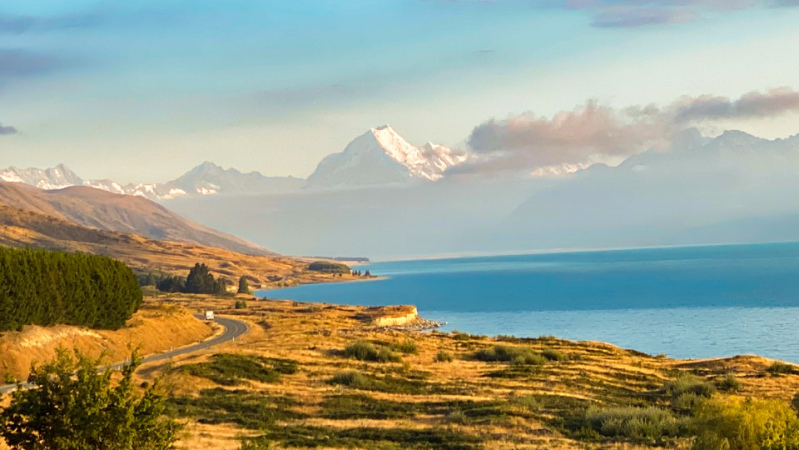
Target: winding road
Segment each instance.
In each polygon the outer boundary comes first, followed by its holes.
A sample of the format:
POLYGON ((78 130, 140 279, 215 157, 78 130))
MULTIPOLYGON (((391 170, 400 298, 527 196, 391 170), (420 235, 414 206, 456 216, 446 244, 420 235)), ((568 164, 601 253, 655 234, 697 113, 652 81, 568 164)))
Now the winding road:
MULTIPOLYGON (((215 322, 224 327, 225 331, 220 335, 206 341, 172 350, 167 352, 151 355, 142 359, 142 363, 146 363, 164 360, 198 351, 207 349, 226 342, 233 341, 237 338, 245 334, 249 331, 249 326, 245 323, 238 320, 220 317, 216 317, 215 322)), ((0 385, 0 394, 8 393, 18 388, 18 384, 0 385)), ((128 361, 99 368, 99 370, 104 370, 109 368, 113 370, 120 370, 128 361)), ((31 387, 28 383, 23 383, 21 386, 26 388, 31 387)), ((195 317, 202 320, 205 315, 196 315, 195 317)))

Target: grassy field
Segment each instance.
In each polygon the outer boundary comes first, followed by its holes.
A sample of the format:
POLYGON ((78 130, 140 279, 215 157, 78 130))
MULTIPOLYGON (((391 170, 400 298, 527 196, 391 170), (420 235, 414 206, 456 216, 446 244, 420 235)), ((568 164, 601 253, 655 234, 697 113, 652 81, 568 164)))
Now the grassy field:
POLYGON ((288 301, 249 301, 246 309, 234 309, 234 299, 175 296, 156 300, 197 310, 209 308, 248 322, 252 329, 245 337, 207 352, 186 356, 169 364, 147 365, 138 372, 143 382, 163 374, 172 391, 169 412, 188 424, 180 448, 237 449, 244 443, 251 448, 297 448, 490 448, 688 448, 689 418, 694 405, 710 395, 774 398, 790 403, 799 388, 796 367, 753 356, 697 361, 673 360, 593 342, 569 342, 550 337, 534 339, 475 336, 464 333, 413 332, 373 326, 374 311, 367 315, 361 307, 305 304, 288 301))

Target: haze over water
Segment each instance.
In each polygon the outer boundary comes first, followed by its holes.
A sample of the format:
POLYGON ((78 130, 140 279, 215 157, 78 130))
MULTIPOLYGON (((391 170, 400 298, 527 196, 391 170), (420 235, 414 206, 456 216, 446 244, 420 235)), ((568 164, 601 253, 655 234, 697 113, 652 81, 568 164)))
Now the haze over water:
POLYGON ((382 281, 313 285, 268 292, 269 296, 301 301, 371 305, 414 304, 425 318, 449 322, 444 331, 457 329, 474 334, 500 335, 505 334, 528 337, 551 335, 566 339, 604 341, 627 348, 679 358, 701 358, 753 354, 799 362, 799 243, 669 248, 428 260, 377 263, 359 268, 389 278, 382 281))

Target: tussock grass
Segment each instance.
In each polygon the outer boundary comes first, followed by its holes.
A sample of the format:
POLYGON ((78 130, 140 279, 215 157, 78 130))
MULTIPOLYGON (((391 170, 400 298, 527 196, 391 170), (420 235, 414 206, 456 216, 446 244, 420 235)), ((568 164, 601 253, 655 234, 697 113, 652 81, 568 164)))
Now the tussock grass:
POLYGON ((177 370, 190 375, 205 378, 224 386, 232 386, 240 384, 245 380, 272 383, 279 382, 282 374, 295 374, 298 370, 298 363, 292 360, 268 358, 252 355, 224 354, 215 354, 209 362, 181 366, 177 370))
POLYGON ((661 442, 664 438, 677 437, 687 434, 685 423, 675 418, 673 414, 667 410, 654 407, 615 407, 603 408, 591 407, 586 411, 583 424, 583 431, 586 428, 606 437, 623 438, 639 441, 654 443, 661 442))
POLYGON ((454 356, 451 353, 444 350, 440 350, 436 355, 435 361, 438 362, 451 362, 454 360, 454 356))
POLYGON ((481 438, 447 429, 362 428, 335 429, 297 425, 271 428, 263 438, 269 440, 280 441, 283 447, 318 448, 353 448, 376 449, 414 449, 468 450, 481 448, 481 438))
POLYGON ((548 359, 528 348, 517 347, 502 345, 497 345, 493 347, 479 350, 473 354, 473 359, 486 362, 509 362, 516 366, 532 365, 536 366, 545 365, 548 359))
POLYGON ((192 418, 203 424, 220 424, 224 423, 235 424, 248 429, 258 430, 274 424, 278 421, 294 420, 304 418, 303 414, 288 409, 294 405, 293 401, 284 397, 271 397, 263 394, 239 390, 231 391, 220 388, 201 390, 199 397, 184 396, 171 398, 168 403, 170 413, 174 416, 192 418))
POLYGON ((384 346, 377 346, 365 340, 359 340, 346 347, 343 353, 344 357, 355 359, 361 361, 367 361, 384 363, 391 362, 401 362, 402 358, 384 346))

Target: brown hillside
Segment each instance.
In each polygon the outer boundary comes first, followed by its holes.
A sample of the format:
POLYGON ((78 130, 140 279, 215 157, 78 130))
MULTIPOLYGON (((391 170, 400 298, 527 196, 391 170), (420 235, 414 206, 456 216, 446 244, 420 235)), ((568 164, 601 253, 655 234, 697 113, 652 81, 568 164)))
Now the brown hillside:
MULTIPOLYGON (((163 272, 173 274, 186 275, 191 267, 198 262, 207 264, 214 273, 234 281, 241 276, 247 276, 253 288, 328 281, 333 281, 332 275, 306 271, 308 263, 300 260, 284 257, 256 256, 238 253, 227 250, 185 243, 153 240, 136 235, 92 229, 50 216, 7 206, 0 205, 0 245, 15 247, 31 246, 44 249, 89 253, 107 256, 123 261, 138 272, 163 272)), ((345 280, 351 277, 342 277, 335 280, 345 280)))
POLYGON ((0 182, 0 203, 13 207, 51 216, 88 227, 102 230, 136 234, 153 239, 181 242, 221 248, 236 252, 257 255, 275 255, 271 251, 234 236, 194 223, 143 197, 119 195, 88 187, 77 186, 59 190, 47 191, 23 184, 0 182))

